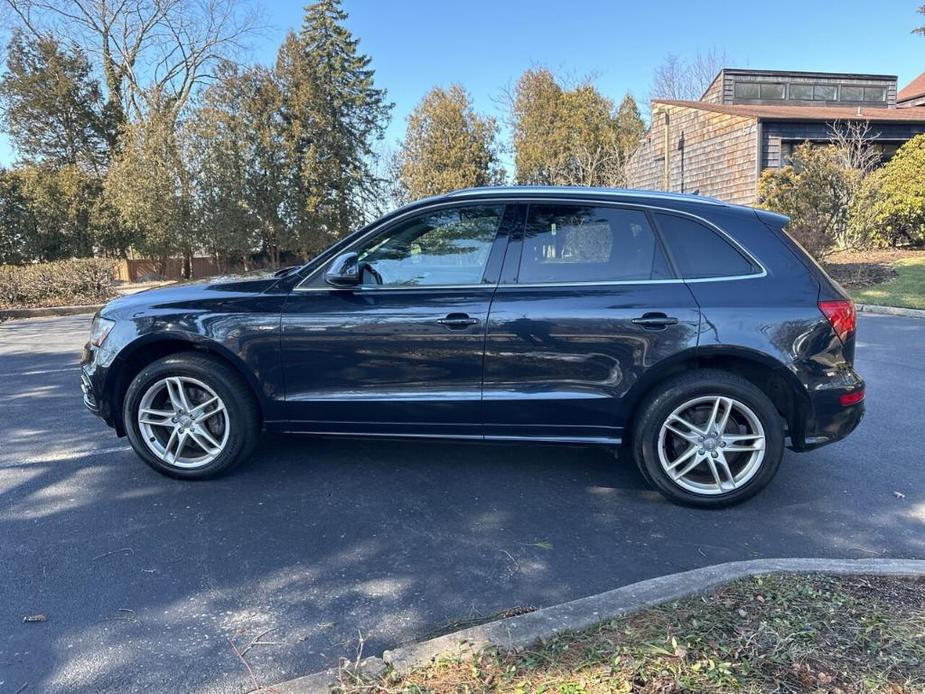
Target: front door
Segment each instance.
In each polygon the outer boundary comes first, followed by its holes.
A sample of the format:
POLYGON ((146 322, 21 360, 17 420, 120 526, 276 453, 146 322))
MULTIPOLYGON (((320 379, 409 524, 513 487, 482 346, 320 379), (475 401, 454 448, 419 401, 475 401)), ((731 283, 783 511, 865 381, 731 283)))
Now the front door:
POLYGON ((697 344, 700 311, 688 287, 675 276, 646 210, 595 203, 550 203, 530 204, 525 226, 510 244, 501 280, 491 305, 486 342, 483 406, 486 437, 611 442, 622 439, 625 420, 620 401, 649 366, 697 344))
POLYGON ((290 430, 330 433, 481 437, 481 375, 488 310, 507 241, 503 203, 444 206, 403 217, 361 239, 351 250, 358 253, 362 276, 361 285, 346 290, 326 285, 323 270, 310 277, 290 294, 282 315, 282 350, 286 387, 286 416, 290 430))

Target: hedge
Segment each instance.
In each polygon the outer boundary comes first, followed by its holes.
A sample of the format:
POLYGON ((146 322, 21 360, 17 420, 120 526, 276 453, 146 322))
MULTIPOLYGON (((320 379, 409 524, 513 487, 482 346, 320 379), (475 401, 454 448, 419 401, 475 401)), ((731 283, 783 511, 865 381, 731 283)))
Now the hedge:
POLYGON ((21 308, 66 305, 82 305, 100 303, 114 296, 114 284, 117 265, 116 261, 106 259, 88 258, 23 265, 0 265, 0 308, 21 308))

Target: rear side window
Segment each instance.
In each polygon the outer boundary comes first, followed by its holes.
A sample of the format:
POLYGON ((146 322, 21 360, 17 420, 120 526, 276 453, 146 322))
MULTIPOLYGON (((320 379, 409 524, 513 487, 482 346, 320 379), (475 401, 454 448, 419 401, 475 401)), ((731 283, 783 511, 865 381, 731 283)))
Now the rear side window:
POLYGON ((758 273, 759 269, 734 246, 716 231, 690 218, 669 214, 655 213, 656 220, 666 244, 682 277, 688 279, 741 276, 758 273))
POLYGON ((644 212, 638 210, 571 204, 534 205, 529 208, 518 279, 519 283, 541 283, 615 281, 635 281, 671 278, 672 274, 665 256, 644 212))

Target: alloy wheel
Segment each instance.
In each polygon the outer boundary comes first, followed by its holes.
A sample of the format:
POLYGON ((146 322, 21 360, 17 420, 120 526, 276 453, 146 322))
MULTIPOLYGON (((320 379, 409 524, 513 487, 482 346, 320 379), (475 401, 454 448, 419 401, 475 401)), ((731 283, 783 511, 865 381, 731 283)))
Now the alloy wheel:
POLYGON ((224 450, 230 432, 230 422, 226 405, 213 389, 201 381, 186 376, 170 376, 156 381, 145 392, 138 407, 137 420, 141 437, 150 451, 166 464, 180 468, 191 469, 202 467, 210 463, 224 450))
POLYGON ((712 395, 694 398, 677 407, 666 419, 660 428, 657 448, 660 464, 671 481, 687 491, 700 495, 716 495, 735 491, 751 480, 761 467, 765 456, 765 432, 757 415, 743 402, 727 396, 712 395))

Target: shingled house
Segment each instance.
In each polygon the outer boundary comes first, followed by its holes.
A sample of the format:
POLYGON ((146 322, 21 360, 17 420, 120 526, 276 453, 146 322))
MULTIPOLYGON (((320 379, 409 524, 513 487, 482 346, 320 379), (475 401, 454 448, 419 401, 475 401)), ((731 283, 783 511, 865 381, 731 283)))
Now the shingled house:
POLYGON ((651 126, 626 168, 629 187, 702 194, 741 204, 754 204, 758 178, 764 169, 785 166, 794 147, 804 142, 827 143, 834 124, 860 120, 870 124, 870 134, 886 160, 906 141, 925 130, 925 74, 903 89, 898 104, 896 76, 876 75, 731 69, 722 69, 699 101, 653 100, 651 107, 651 126))

